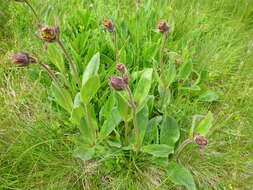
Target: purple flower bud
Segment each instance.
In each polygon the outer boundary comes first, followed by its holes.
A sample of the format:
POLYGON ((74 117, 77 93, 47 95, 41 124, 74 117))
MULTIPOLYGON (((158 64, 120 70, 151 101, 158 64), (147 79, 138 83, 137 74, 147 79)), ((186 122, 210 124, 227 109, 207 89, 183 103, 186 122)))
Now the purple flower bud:
POLYGON ((13 64, 15 64, 19 66, 20 67, 28 66, 31 63, 35 63, 36 61, 36 59, 32 57, 27 53, 26 52, 22 52, 18 54, 16 54, 11 56, 13 64))
POLYGON ((115 30, 115 26, 112 20, 110 19, 106 19, 102 22, 104 26, 109 32, 114 32, 115 30))
POLYGON ((158 24, 158 28, 161 33, 167 33, 168 32, 170 28, 165 21, 160 21, 158 24))
POLYGON ((126 83, 124 79, 125 78, 114 76, 113 76, 110 78, 109 85, 115 89, 116 91, 120 91, 124 90, 127 84, 126 83))
POLYGON ((126 66, 124 64, 120 63, 116 65, 116 67, 118 71, 119 72, 123 74, 127 73, 126 72, 126 66))
POLYGON ((53 42, 57 40, 58 38, 59 40, 59 35, 60 29, 59 31, 59 26, 54 27, 42 25, 38 25, 38 26, 40 30, 40 38, 45 41, 48 42, 53 42))
POLYGON ((204 148, 208 143, 208 140, 202 135, 198 134, 196 135, 195 135, 194 139, 197 145, 198 144, 200 147, 200 148, 204 148))

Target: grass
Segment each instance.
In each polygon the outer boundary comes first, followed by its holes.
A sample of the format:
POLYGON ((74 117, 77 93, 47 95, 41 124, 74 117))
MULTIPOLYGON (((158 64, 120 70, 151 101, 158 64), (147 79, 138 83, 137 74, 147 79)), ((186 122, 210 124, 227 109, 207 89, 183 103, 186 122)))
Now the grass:
MULTIPOLYGON (((199 152, 195 145, 190 146, 182 153, 182 162, 190 168, 198 185, 199 189, 219 189, 223 190, 248 189, 253 189, 253 142, 252 138, 253 114, 253 78, 252 74, 253 44, 253 0, 236 0, 232 2, 228 0, 209 0, 155 1, 149 0, 143 1, 145 6, 137 13, 138 6, 132 1, 101 0, 95 1, 82 0, 60 1, 55 0, 40 2, 33 0, 32 3, 42 16, 45 23, 61 25, 62 37, 67 47, 73 50, 72 56, 78 64, 79 71, 83 70, 85 64, 96 51, 101 52, 104 69, 109 69, 108 73, 103 76, 106 82, 102 85, 107 86, 107 78, 112 74, 113 60, 113 47, 110 35, 102 30, 100 24, 104 18, 112 18, 120 32, 121 59, 131 71, 153 66, 151 47, 158 44, 161 37, 153 31, 159 19, 166 19, 173 28, 167 46, 168 51, 177 52, 182 60, 192 59, 195 71, 208 70, 209 74, 207 86, 219 94, 219 101, 212 103, 203 103, 194 98, 181 96, 175 97, 169 109, 171 114, 180 124, 183 136, 186 136, 192 120, 192 116, 196 114, 206 114, 210 109, 215 115, 215 124, 209 138, 209 144, 204 152, 199 152)), ((0 189, 60 189, 178 189, 166 179, 166 175, 156 168, 148 167, 143 172, 129 171, 119 164, 115 165, 102 166, 95 162, 88 165, 72 157, 73 144, 72 139, 79 132, 66 121, 66 117, 52 100, 48 87, 50 83, 48 76, 37 67, 33 66, 26 70, 14 68, 8 60, 11 54, 24 50, 37 53, 49 62, 46 52, 41 50, 42 44, 34 35, 36 31, 35 22, 30 12, 21 3, 7 2, 0 2, 0 15, 4 15, 0 22, 4 30, 0 30, 0 50, 1 54, 0 79, 0 189)), ((104 90, 105 97, 111 91, 104 90)), ((50 67, 57 69, 51 62, 50 67)))

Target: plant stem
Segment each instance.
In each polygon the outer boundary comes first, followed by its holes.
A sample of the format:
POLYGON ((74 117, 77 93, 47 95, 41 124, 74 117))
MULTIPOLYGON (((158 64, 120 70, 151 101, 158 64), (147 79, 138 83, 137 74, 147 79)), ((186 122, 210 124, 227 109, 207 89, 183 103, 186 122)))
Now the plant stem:
POLYGON ((40 20, 35 10, 29 2, 28 0, 23 1, 25 2, 32 11, 36 18, 38 23, 40 23, 40 20))
POLYGON ((162 78, 162 79, 164 83, 165 70, 164 66, 165 68, 164 59, 163 61, 164 57, 164 53, 166 42, 168 37, 168 33, 166 32, 164 35, 161 49, 160 50, 160 71, 162 78))
POLYGON ((53 71, 51 71, 49 67, 46 65, 42 63, 38 62, 38 64, 44 68, 45 70, 50 76, 57 85, 59 88, 60 90, 61 86, 61 85, 59 81, 53 71))
POLYGON ((56 40, 59 45, 63 51, 65 56, 67 59, 69 63, 74 75, 79 88, 81 87, 81 83, 77 70, 76 66, 73 62, 66 49, 60 39, 58 39, 56 40))
POLYGON ((191 138, 187 139, 181 143, 175 155, 176 159, 178 159, 180 154, 182 151, 186 146, 187 145, 192 142, 194 141, 192 140, 194 139, 191 138))
POLYGON ((117 65, 118 62, 118 51, 117 38, 116 30, 114 30, 113 35, 115 50, 115 61, 117 65))
POLYGON ((137 144, 137 151, 140 147, 139 148, 140 144, 139 142, 140 140, 139 130, 137 125, 136 110, 136 104, 135 104, 132 92, 128 85, 127 84, 126 89, 127 91, 129 96, 129 100, 132 108, 132 114, 133 120, 134 130, 136 134, 137 140, 136 138, 137 144))

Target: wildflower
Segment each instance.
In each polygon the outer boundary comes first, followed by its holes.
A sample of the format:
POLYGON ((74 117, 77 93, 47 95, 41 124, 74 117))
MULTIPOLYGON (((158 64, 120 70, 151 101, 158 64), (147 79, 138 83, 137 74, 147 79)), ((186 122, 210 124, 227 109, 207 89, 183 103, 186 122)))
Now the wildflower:
POLYGON ((111 19, 107 19, 102 22, 105 28, 110 32, 114 32, 115 30, 115 26, 112 20, 111 19))
POLYGON ((170 28, 166 22, 164 21, 160 21, 158 24, 158 28, 161 33, 167 33, 168 32, 170 28))
POLYGON ((31 63, 35 63, 36 61, 36 59, 32 57, 27 53, 26 52, 22 52, 18 54, 16 54, 11 56, 13 64, 15 64, 19 66, 19 67, 23 67, 27 66, 31 63))
POLYGON ((119 72, 123 74, 127 73, 126 72, 126 66, 124 64, 120 63, 116 65, 116 67, 118 71, 119 72))
POLYGON ((39 25, 40 33, 40 38, 45 41, 48 42, 53 42, 59 39, 59 35, 60 29, 59 31, 59 26, 54 27, 42 25, 39 25))
POLYGON ((196 137, 194 139, 196 143, 197 144, 201 147, 199 148, 203 148, 208 144, 208 140, 202 135, 198 134, 194 136, 196 137))
POLYGON ((124 78, 115 76, 113 76, 110 78, 109 85, 115 89, 116 91, 120 91, 124 90, 128 82, 128 80, 126 84, 126 79, 124 79, 125 77, 124 78))

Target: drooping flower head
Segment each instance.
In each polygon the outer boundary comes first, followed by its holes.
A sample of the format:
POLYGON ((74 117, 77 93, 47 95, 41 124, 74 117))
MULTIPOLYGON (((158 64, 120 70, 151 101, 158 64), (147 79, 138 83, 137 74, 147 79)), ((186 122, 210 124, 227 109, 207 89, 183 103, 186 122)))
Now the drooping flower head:
POLYGON ((22 52, 18 54, 16 54, 11 56, 13 64, 14 64, 20 67, 24 67, 29 65, 31 63, 35 63, 36 61, 36 59, 32 57, 26 52, 22 52))
POLYGON ((53 42, 59 39, 59 32, 60 34, 59 26, 53 27, 52 26, 38 25, 39 26, 40 34, 40 38, 45 41, 48 42, 53 42))
POLYGON ((158 28, 161 33, 167 33, 168 32, 170 28, 167 23, 168 22, 162 21, 161 20, 158 24, 158 28))
POLYGON ((116 66, 117 71, 123 74, 125 74, 127 70, 125 65, 122 63, 118 63, 116 66))
POLYGON ((116 91, 120 91, 124 90, 127 84, 128 84, 128 80, 124 78, 115 76, 112 76, 109 81, 109 85, 115 89, 116 91))
POLYGON ((115 26, 112 20, 110 19, 106 19, 102 22, 104 26, 109 32, 114 32, 115 30, 115 26))
POLYGON ((196 143, 197 144, 198 144, 200 148, 204 148, 208 143, 208 140, 202 135, 198 134, 196 135, 195 135, 194 139, 196 143))

